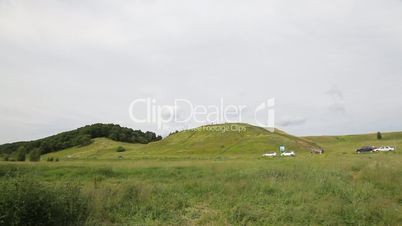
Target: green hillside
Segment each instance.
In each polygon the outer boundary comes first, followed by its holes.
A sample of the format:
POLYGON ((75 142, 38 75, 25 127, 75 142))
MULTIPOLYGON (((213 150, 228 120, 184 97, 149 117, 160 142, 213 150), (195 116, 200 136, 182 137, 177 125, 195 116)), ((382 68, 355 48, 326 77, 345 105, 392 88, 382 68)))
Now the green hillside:
POLYGON ((201 127, 191 130, 182 131, 171 135, 160 141, 147 144, 131 144, 113 141, 105 138, 100 138, 94 139, 92 144, 82 147, 75 147, 42 156, 42 158, 55 157, 66 159, 115 159, 121 156, 125 158, 149 158, 176 157, 187 157, 197 155, 216 157, 217 156, 239 156, 244 155, 257 157, 269 151, 277 151, 280 145, 285 145, 289 150, 293 150, 299 153, 309 153, 310 149, 317 146, 312 142, 302 138, 298 138, 279 130, 272 133, 263 128, 258 127, 246 124, 223 124, 219 125, 210 125, 201 127), (118 146, 123 146, 126 150, 125 152, 115 152, 118 146))
POLYGON ((91 144, 86 146, 77 146, 60 151, 47 154, 42 156, 42 159, 52 158, 67 159, 137 159, 156 158, 160 159, 167 158, 192 158, 239 157, 258 157, 267 152, 278 151, 279 145, 285 145, 288 150, 294 150, 299 155, 308 154, 313 147, 323 147, 326 151, 326 155, 352 155, 357 148, 368 145, 379 146, 393 146, 397 147, 402 146, 402 132, 383 133, 383 139, 377 140, 376 133, 370 134, 338 136, 325 136, 295 137, 277 129, 273 133, 263 128, 245 124, 235 123, 237 124, 230 124, 210 125, 175 133, 159 141, 146 144, 137 144, 115 141, 108 138, 97 138, 93 139, 91 144), (118 146, 124 147, 125 152, 115 152, 118 146))
POLYGON ((402 146, 402 132, 391 132, 389 133, 382 133, 382 139, 378 141, 376 133, 369 134, 355 135, 333 136, 317 136, 305 137, 305 139, 309 140, 323 147, 331 154, 353 154, 356 149, 363 146, 392 146, 397 148, 402 146))
POLYGON ((150 145, 148 146, 154 147, 163 148, 163 153, 176 154, 262 154, 269 151, 277 151, 280 145, 284 145, 291 150, 304 152, 311 149, 315 144, 303 139, 295 137, 278 130, 272 133, 263 128, 254 126, 247 124, 224 124, 222 125, 212 125, 200 127, 195 130, 189 130, 174 134, 159 142, 150 145), (239 128, 244 131, 227 131, 223 132, 218 129, 221 128, 230 128, 228 127, 239 128))
POLYGON ((108 124, 96 123, 98 124, 88 125, 74 130, 68 131, 37 140, 11 143, 0 145, 0 155, 5 159, 21 161, 25 161, 27 154, 32 162, 39 160, 40 156, 44 154, 55 152, 79 146, 83 147, 90 145, 95 138, 108 138, 117 142, 136 143, 145 144, 156 141, 161 140, 162 136, 157 136, 155 133, 147 131, 146 133, 139 130, 134 130, 130 128, 122 127, 120 125, 112 124, 108 124))

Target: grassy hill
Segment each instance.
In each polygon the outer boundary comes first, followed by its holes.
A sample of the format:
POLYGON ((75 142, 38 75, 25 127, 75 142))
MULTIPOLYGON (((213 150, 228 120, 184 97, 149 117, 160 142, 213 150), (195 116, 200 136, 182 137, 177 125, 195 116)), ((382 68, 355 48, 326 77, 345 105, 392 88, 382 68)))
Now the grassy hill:
POLYGON ((318 144, 323 147, 331 154, 353 154, 356 149, 363 146, 393 146, 397 148, 402 146, 402 132, 391 132, 389 133, 382 133, 382 139, 378 141, 376 133, 368 134, 355 135, 333 136, 318 136, 305 137, 303 138, 318 144))
POLYGON ((182 131, 171 135, 160 141, 154 142, 147 144, 134 144, 116 141, 106 138, 94 138, 92 144, 81 147, 77 146, 60 151, 47 154, 42 156, 42 160, 51 157, 62 159, 117 159, 121 156, 126 159, 167 158, 192 158, 239 157, 258 157, 267 152, 274 151, 278 151, 279 145, 285 145, 288 150, 294 150, 299 155, 309 154, 312 147, 323 147, 326 151, 326 155, 353 155, 355 150, 360 147, 369 145, 378 146, 394 146, 398 148, 402 146, 402 132, 383 133, 383 139, 378 140, 375 133, 371 134, 336 136, 323 136, 295 137, 277 129, 272 133, 263 128, 245 124, 235 123, 237 124, 227 124, 203 126, 195 129, 182 131), (115 152, 118 146, 124 147, 126 152, 115 152))
POLYGON ((98 124, 89 125, 73 130, 64 132, 37 140, 11 143, 0 145, 0 156, 5 159, 21 161, 25 161, 27 155, 31 161, 38 161, 41 155, 53 152, 55 152, 78 146, 84 147, 92 143, 92 139, 99 138, 108 138, 115 141, 135 144, 136 143, 145 144, 156 141, 161 140, 162 136, 157 136, 155 133, 147 131, 146 133, 139 130, 134 130, 130 128, 122 127, 116 124, 108 124, 96 123, 98 124))
POLYGON ((182 131, 171 135, 160 141, 147 144, 132 144, 114 141, 104 138, 98 138, 90 145, 82 147, 74 147, 58 152, 47 154, 41 158, 54 157, 76 159, 115 159, 122 155, 125 158, 144 158, 184 156, 190 156, 199 155, 216 157, 217 156, 240 156, 244 155, 257 157, 269 151, 277 151, 280 145, 285 145, 289 150, 293 150, 301 154, 308 153, 310 149, 317 146, 313 142, 287 134, 283 131, 277 130, 274 132, 270 132, 265 129, 247 124, 238 124, 209 125, 190 130, 182 131), (115 152, 118 146, 124 147, 127 152, 115 152))

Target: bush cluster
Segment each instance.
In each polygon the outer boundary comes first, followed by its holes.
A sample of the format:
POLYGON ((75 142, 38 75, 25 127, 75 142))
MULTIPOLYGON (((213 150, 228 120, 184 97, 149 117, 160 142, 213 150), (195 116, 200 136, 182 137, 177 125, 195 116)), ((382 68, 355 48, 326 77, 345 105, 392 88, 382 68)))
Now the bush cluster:
POLYGON ((125 152, 126 150, 124 147, 120 146, 116 148, 116 152, 125 152))

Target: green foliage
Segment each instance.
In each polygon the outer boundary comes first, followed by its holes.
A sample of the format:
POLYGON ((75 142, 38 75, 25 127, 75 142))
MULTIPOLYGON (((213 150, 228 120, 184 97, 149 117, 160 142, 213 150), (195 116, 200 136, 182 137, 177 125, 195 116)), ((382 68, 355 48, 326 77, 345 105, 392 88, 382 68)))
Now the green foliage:
POLYGON ((116 152, 125 152, 126 150, 124 147, 120 146, 116 148, 116 152))
POLYGON ((85 135, 80 135, 75 138, 74 143, 78 145, 75 146, 79 146, 82 147, 88 145, 92 143, 91 136, 88 134, 83 134, 85 135))
POLYGON ((9 157, 10 158, 8 154, 1 154, 0 152, 0 158, 4 161, 9 161, 9 157))
POLYGON ((0 153, 5 154, 9 154, 18 152, 18 156, 21 157, 22 153, 26 154, 37 148, 39 148, 42 154, 58 151, 76 146, 85 146, 91 144, 92 139, 100 137, 107 137, 113 140, 131 143, 141 143, 145 144, 163 139, 152 132, 144 132, 123 127, 113 124, 99 124, 101 123, 90 125, 70 131, 62 133, 35 141, 26 142, 22 142, 0 145, 0 153))
POLYGON ((18 161, 25 161, 26 157, 26 148, 24 146, 20 146, 17 150, 14 155, 15 155, 15 160, 18 161))
POLYGON ((41 150, 38 148, 36 148, 32 150, 29 155, 29 161, 34 162, 40 161, 41 154, 41 150))
POLYGON ((0 225, 57 225, 80 225, 84 223, 88 215, 87 204, 87 200, 82 196, 80 188, 76 185, 66 184, 62 186, 53 187, 48 185, 42 184, 34 180, 23 177, 23 178, 18 177, 16 178, 3 178, 0 182, 0 225))
POLYGON ((381 132, 377 132, 377 139, 380 140, 382 139, 382 135, 381 132))

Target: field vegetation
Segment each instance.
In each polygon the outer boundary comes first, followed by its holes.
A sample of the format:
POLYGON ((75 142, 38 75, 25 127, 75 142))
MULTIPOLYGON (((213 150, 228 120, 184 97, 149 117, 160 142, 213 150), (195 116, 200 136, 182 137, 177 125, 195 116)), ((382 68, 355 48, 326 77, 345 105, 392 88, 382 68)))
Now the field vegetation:
POLYGON ((0 166, 0 225, 402 225, 402 155, 398 149, 392 153, 355 154, 354 149, 362 145, 389 145, 399 147, 402 143, 402 133, 382 133, 382 139, 378 140, 376 134, 347 136, 295 138, 280 131, 275 134, 268 134, 254 127, 255 131, 243 134, 222 134, 226 140, 207 133, 190 131, 176 133, 170 137, 158 142, 147 144, 129 144, 104 138, 96 138, 92 144, 85 147, 76 147, 45 155, 40 162, 17 162, 1 161, 0 166), (267 151, 275 151, 283 141, 296 151, 296 158, 264 158, 260 155, 267 151), (312 155, 308 148, 322 146, 326 151, 324 155, 312 155), (281 140, 266 148, 263 141, 273 135, 281 140), (246 141, 239 141, 235 136, 243 136, 246 141), (253 144, 254 134, 261 132, 253 144), (121 146, 125 152, 115 151, 121 146), (45 161, 56 157, 59 161, 45 161), (210 141, 216 141, 215 146, 210 141))

